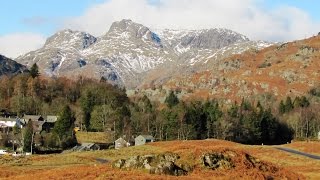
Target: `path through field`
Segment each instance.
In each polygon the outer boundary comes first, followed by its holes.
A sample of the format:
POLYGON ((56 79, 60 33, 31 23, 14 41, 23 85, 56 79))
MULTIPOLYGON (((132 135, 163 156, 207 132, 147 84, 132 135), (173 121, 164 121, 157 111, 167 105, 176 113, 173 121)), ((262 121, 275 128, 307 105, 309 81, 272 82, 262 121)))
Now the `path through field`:
POLYGON ((281 147, 276 147, 276 149, 284 151, 295 154, 305 156, 316 160, 320 160, 320 156, 315 155, 311 154, 298 151, 293 149, 281 147))

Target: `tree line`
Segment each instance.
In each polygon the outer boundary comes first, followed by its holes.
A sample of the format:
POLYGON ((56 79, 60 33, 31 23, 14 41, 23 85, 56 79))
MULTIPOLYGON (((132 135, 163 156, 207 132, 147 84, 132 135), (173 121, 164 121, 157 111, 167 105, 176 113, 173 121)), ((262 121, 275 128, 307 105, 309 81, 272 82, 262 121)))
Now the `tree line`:
MULTIPOLYGON (((233 141, 248 144, 278 144, 290 142, 294 138, 315 138, 320 130, 320 122, 318 117, 317 90, 310 91, 309 97, 303 96, 292 99, 288 96, 285 100, 266 104, 259 101, 249 101, 243 98, 241 102, 235 102, 231 104, 226 104, 222 101, 215 100, 195 101, 182 101, 177 98, 177 92, 169 91, 164 103, 152 102, 146 95, 138 95, 128 98, 124 88, 111 85, 103 80, 99 81, 81 77, 71 80, 63 77, 55 78, 46 78, 39 75, 36 65, 26 74, 22 74, 12 77, 1 77, 0 82, 0 108, 6 112, 15 112, 20 118, 24 114, 45 115, 58 115, 59 119, 51 133, 42 133, 38 138, 42 146, 48 148, 70 148, 76 143, 73 128, 77 126, 83 131, 105 132, 110 131, 115 133, 114 138, 125 136, 129 138, 144 134, 151 134, 158 140, 185 140, 215 138, 233 141)), ((17 134, 24 133, 26 150, 29 149, 32 125, 28 125, 23 132, 15 131, 17 134)))

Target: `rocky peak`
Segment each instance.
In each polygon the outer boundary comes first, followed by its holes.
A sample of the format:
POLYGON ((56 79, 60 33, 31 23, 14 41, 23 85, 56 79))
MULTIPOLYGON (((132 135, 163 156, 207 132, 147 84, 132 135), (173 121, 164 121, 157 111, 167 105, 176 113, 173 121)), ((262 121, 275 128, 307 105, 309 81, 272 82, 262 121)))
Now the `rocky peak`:
POLYGON ((181 45, 184 46, 192 46, 193 48, 212 49, 219 49, 238 42, 245 42, 250 40, 246 37, 240 34, 227 29, 209 29, 207 30, 202 30, 199 32, 193 33, 191 36, 187 36, 183 38, 182 39, 181 45))
POLYGON ((147 27, 140 24, 127 19, 123 19, 123 20, 115 22, 112 24, 107 34, 107 36, 111 35, 115 35, 120 36, 126 38, 134 38, 141 39, 154 42, 155 43, 159 45, 161 45, 161 40, 158 35, 153 32, 147 27))
POLYGON ((97 38, 87 33, 78 31, 73 31, 69 29, 65 29, 65 30, 60 31, 48 38, 44 46, 46 48, 60 48, 67 49, 72 48, 79 49, 79 50, 87 48, 91 45, 96 42, 97 38))
POLYGON ((245 36, 235 32, 227 29, 222 29, 217 28, 213 29, 193 30, 169 30, 171 29, 159 30, 160 36, 164 38, 166 42, 169 46, 174 47, 181 49, 219 49, 230 45, 235 43, 246 42, 250 40, 245 36))

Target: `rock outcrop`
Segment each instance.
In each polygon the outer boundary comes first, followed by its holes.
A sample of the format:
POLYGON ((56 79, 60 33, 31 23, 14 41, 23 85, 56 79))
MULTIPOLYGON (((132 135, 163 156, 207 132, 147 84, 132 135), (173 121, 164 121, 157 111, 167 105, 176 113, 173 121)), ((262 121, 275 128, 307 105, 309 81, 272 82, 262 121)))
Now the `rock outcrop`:
POLYGON ((113 165, 115 167, 125 169, 143 169, 148 170, 150 174, 158 174, 171 175, 178 176, 187 175, 188 171, 179 166, 175 163, 178 158, 179 160, 179 156, 176 154, 170 153, 166 153, 164 154, 153 155, 135 156, 131 157, 127 159, 121 159, 114 162, 113 165))

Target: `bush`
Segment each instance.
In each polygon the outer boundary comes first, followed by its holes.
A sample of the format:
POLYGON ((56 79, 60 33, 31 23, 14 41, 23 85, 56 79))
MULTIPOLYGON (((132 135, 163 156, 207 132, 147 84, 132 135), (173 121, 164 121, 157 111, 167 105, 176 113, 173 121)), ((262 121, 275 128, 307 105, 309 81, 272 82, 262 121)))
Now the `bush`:
POLYGON ((45 134, 47 135, 43 138, 45 139, 44 142, 44 146, 46 146, 46 147, 54 149, 59 148, 59 140, 57 136, 58 135, 50 134, 45 134))
POLYGON ((68 149, 73 147, 78 144, 77 143, 77 142, 76 138, 72 137, 68 137, 62 141, 61 145, 62 149, 68 149))

